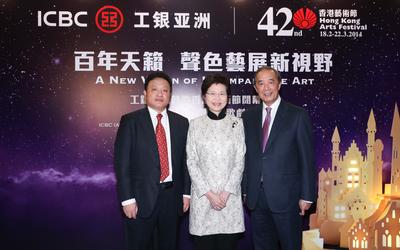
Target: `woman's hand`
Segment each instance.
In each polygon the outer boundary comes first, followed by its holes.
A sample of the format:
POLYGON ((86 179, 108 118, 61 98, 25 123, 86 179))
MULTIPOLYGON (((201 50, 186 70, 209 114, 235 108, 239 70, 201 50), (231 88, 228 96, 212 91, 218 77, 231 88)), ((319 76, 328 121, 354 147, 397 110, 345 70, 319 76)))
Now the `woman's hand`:
POLYGON ((224 203, 225 207, 229 198, 230 194, 230 193, 226 191, 222 191, 219 195, 219 196, 224 203))
POLYGON ((209 191, 205 194, 210 203, 211 207, 216 210, 219 211, 225 207, 225 202, 223 201, 219 195, 211 191, 209 191))

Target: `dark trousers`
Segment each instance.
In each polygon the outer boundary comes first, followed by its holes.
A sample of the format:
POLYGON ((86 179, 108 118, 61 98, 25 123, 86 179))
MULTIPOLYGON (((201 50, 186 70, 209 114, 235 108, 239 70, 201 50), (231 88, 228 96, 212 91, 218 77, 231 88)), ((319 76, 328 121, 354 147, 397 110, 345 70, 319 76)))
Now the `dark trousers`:
POLYGON ((211 235, 199 236, 194 236, 194 249, 197 250, 236 250, 237 248, 237 243, 239 238, 239 234, 215 234, 211 235))
POLYGON ((251 213, 251 220, 253 231, 253 241, 255 250, 301 250, 302 239, 301 220, 301 216, 299 215, 299 211, 295 211, 287 213, 277 213, 270 210, 263 188, 261 187, 259 193, 257 204, 255 208, 251 213))
MULTIPOLYGON (((127 250, 172 250, 176 250, 178 221, 178 204, 177 206, 173 187, 166 189, 160 189, 160 191, 156 205, 154 210, 150 217, 144 218, 137 217, 136 219, 129 219, 125 217, 125 228, 127 243, 127 250)), ((140 210, 140 206, 139 204, 138 210, 140 210)))

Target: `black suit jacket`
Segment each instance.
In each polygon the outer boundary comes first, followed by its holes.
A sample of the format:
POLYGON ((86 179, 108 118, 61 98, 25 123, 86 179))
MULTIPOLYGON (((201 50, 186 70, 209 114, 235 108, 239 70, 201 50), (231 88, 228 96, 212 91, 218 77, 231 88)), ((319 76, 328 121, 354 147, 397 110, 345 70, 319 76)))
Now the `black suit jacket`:
MULTIPOLYGON (((160 165, 155 132, 151 120, 150 114, 147 108, 145 108, 122 116, 117 134, 115 143, 114 164, 117 181, 117 188, 120 202, 133 198, 135 198, 138 206, 138 217, 149 217, 155 207, 159 192, 160 178, 160 165)), ((178 208, 182 208, 183 194, 189 194, 190 184, 186 163, 186 155, 185 148, 187 136, 188 124, 188 120, 182 116, 168 110, 171 144, 172 172, 173 186, 176 199, 170 202, 176 202, 178 208)), ((177 213, 182 214, 182 209, 178 209, 177 213)))
POLYGON ((259 193, 261 182, 261 174, 263 177, 263 187, 269 206, 273 212, 285 212, 294 211, 299 209, 299 199, 310 201, 316 201, 316 173, 314 155, 312 128, 308 114, 305 110, 281 100, 270 133, 265 152, 261 152, 262 122, 262 104, 243 113, 243 119, 245 131, 246 143, 245 169, 242 184, 243 193, 247 194, 246 201, 249 208, 254 209, 256 205, 259 193))

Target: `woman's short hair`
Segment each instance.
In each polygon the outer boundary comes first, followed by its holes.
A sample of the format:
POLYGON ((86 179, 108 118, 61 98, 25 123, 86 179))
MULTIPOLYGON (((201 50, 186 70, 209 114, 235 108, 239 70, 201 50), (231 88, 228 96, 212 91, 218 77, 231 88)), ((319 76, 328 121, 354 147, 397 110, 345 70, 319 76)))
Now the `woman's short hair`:
POLYGON ((212 75, 207 75, 203 81, 201 88, 201 92, 202 96, 204 96, 212 84, 221 84, 225 86, 226 88, 227 94, 229 97, 230 93, 230 85, 229 81, 227 77, 221 74, 210 74, 212 75))

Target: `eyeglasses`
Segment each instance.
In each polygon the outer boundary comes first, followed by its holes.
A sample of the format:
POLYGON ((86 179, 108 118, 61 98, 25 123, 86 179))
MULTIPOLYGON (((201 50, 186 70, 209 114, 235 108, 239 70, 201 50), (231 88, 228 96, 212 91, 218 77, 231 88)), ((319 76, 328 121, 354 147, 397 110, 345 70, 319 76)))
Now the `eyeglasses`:
POLYGON ((227 95, 227 93, 224 93, 220 92, 222 93, 210 92, 206 92, 207 95, 211 97, 213 97, 213 98, 218 96, 219 97, 226 97, 227 95))

